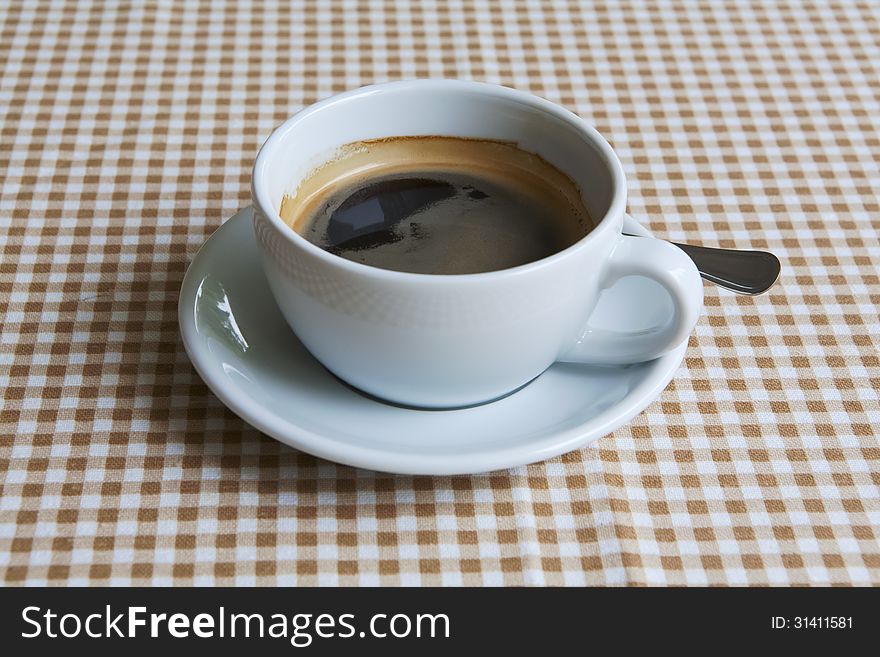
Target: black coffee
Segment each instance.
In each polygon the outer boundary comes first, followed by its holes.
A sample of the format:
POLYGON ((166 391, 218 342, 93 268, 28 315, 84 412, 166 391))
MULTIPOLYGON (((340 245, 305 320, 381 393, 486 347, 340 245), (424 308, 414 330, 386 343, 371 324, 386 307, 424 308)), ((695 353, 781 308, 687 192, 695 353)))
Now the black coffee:
POLYGON ((343 156, 315 172, 316 186, 301 185, 294 196, 285 197, 281 215, 305 238, 324 249, 349 260, 391 270, 429 274, 467 274, 504 269, 539 260, 571 246, 593 227, 574 182, 542 159, 505 143, 451 138, 415 137, 350 144, 343 156))

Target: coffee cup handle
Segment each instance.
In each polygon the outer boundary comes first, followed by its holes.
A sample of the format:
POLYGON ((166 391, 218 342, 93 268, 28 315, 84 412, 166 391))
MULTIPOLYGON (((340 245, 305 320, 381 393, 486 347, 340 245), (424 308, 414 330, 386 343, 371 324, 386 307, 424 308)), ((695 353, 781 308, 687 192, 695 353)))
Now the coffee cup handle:
POLYGON ((674 349, 687 339, 696 324, 703 302, 703 286, 698 270, 690 258, 674 245, 659 239, 621 235, 608 262, 601 287, 606 289, 625 276, 644 276, 657 282, 667 290, 673 302, 673 313, 665 324, 644 330, 634 331, 617 331, 587 326, 575 342, 564 351, 558 361, 613 365, 631 364, 652 360, 674 349))

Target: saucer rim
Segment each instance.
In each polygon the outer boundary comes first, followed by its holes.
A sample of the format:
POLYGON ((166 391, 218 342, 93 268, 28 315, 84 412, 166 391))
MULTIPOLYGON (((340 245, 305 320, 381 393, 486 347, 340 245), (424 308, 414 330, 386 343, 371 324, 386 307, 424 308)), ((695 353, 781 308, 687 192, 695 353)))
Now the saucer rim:
MULTIPOLYGON (((209 251, 223 235, 241 222, 252 222, 253 206, 246 206, 228 219, 206 240, 188 266, 180 291, 178 302, 179 325, 186 353, 199 376, 224 405, 259 431, 285 444, 318 457, 353 467, 406 475, 450 475, 483 473, 520 466, 552 458, 590 444, 625 424, 652 403, 673 378, 685 356, 688 340, 683 341, 676 349, 648 364, 642 379, 622 400, 581 424, 558 432, 550 432, 528 444, 517 444, 507 447, 488 447, 482 450, 460 454, 429 452, 422 454, 396 452, 375 447, 359 446, 331 435, 320 434, 269 411, 255 401, 236 392, 226 378, 210 370, 209 364, 213 359, 207 349, 200 348, 200 337, 195 322, 194 303, 197 290, 209 251)), ((635 230, 645 235, 651 233, 627 215, 628 232, 635 230)))

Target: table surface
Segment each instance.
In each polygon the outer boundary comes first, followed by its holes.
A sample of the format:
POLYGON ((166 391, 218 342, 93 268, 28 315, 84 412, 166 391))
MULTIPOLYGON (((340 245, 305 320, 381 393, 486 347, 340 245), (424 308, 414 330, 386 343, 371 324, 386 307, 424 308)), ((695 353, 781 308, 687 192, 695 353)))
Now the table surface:
POLYGON ((0 579, 7 584, 404 584, 484 585, 676 584, 880 584, 879 315, 880 4, 874 3, 752 3, 644 2, 605 6, 576 2, 324 2, 316 10, 299 3, 53 2, 0 4, 2 179, 0 183, 0 386, 3 390, 0 432, 0 579), (250 165, 262 140, 286 117, 322 97, 370 82, 419 76, 479 79, 531 91, 580 113, 613 143, 627 172, 630 212, 662 237, 728 247, 771 249, 784 261, 781 282, 766 296, 747 299, 707 286, 704 311, 675 380, 645 412, 596 444, 547 462, 477 476, 408 477, 358 470, 313 458, 262 435, 224 407, 193 371, 177 331, 176 298, 187 265, 208 235, 249 200, 250 165))

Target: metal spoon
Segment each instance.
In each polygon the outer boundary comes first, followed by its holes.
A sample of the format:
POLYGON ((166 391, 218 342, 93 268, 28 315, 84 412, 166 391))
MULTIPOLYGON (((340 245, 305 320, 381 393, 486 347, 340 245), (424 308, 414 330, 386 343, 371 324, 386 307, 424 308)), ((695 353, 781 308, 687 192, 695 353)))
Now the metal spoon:
POLYGON ((747 295, 759 295, 769 290, 778 279, 781 269, 781 264, 777 257, 771 253, 762 251, 727 249, 676 243, 671 243, 684 251, 694 261, 702 278, 736 293, 747 295))

